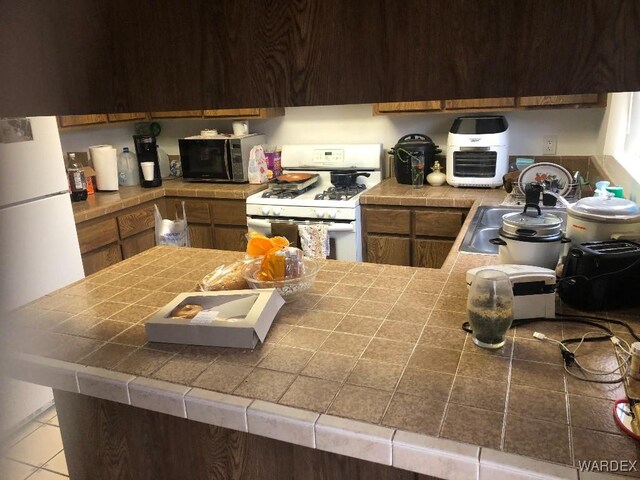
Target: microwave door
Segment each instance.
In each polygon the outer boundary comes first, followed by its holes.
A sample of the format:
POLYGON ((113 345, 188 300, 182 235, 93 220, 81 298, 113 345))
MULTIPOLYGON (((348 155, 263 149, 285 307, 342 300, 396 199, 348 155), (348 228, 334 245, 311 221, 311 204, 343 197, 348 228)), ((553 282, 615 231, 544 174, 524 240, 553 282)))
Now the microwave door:
POLYGON ((183 165, 183 177, 188 180, 205 181, 220 181, 225 182, 231 180, 229 165, 228 141, 226 140, 180 140, 180 149, 183 165))

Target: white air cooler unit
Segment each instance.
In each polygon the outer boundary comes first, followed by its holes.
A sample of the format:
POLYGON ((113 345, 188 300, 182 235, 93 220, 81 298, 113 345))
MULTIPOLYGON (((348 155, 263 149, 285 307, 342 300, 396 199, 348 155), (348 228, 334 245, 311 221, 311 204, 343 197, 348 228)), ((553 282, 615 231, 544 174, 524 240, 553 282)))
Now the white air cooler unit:
POLYGON ((455 187, 483 187, 494 188, 503 185, 502 176, 508 172, 508 123, 504 116, 482 115, 460 117, 456 118, 449 132, 446 159, 446 177, 447 183, 455 187))

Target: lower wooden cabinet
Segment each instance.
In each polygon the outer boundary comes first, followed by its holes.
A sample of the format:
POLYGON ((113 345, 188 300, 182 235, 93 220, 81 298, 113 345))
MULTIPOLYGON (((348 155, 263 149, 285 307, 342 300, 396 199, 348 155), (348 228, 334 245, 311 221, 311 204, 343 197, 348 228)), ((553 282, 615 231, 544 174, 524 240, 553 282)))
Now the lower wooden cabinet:
MULTIPOLYGON (((85 275, 89 275, 155 246, 154 202, 147 203, 102 216, 76 225, 76 229, 80 246, 85 275)), ((164 211, 163 204, 159 201, 160 208, 164 211)))
POLYGON ((190 243, 191 247, 198 248, 214 248, 213 233, 212 225, 208 225, 188 224, 190 243))
POLYGON ((126 259, 153 247, 155 246, 155 230, 151 229, 146 231, 122 240, 121 245, 123 258, 126 259))
POLYGON ((435 268, 440 268, 446 259, 454 243, 454 240, 426 239, 416 239, 412 241, 413 245, 413 265, 422 267, 435 268))
POLYGON ((176 197, 165 197, 77 224, 76 229, 80 245, 85 275, 89 275, 120 261, 133 256, 155 246, 155 231, 154 204, 157 204, 164 218, 174 219, 182 217, 182 204, 184 200, 190 239, 192 247, 239 251, 246 250, 246 211, 245 200, 237 199, 199 199, 176 197))
POLYGON ((407 238, 379 235, 368 235, 366 240, 367 246, 367 261, 373 263, 379 263, 395 265, 411 265, 410 252, 410 246, 411 240, 407 238))
POLYGON ((214 248, 223 250, 244 251, 246 250, 246 242, 247 227, 216 226, 214 229, 214 248))
POLYGON ((110 266, 124 259, 123 258, 120 247, 117 243, 106 246, 82 255, 82 259, 85 275, 86 276, 90 275, 110 266))
POLYGON ((440 268, 448 255, 463 224, 468 210, 455 208, 416 207, 370 206, 362 206, 364 259, 369 262, 385 264, 440 268))

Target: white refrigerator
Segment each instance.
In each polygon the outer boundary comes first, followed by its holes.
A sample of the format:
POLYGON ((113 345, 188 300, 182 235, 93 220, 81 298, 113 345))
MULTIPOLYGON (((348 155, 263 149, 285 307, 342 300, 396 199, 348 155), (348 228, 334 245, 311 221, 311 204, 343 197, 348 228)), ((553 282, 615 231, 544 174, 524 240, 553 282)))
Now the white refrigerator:
MULTIPOLYGON (((6 321, 12 310, 84 277, 83 268, 69 193, 64 161, 59 134, 55 117, 31 117, 23 119, 0 119, 0 270, 2 277, 0 284, 0 322, 6 321)), ((4 378, 0 388, 4 396, 0 431, 9 431, 53 400, 51 389, 4 378)))

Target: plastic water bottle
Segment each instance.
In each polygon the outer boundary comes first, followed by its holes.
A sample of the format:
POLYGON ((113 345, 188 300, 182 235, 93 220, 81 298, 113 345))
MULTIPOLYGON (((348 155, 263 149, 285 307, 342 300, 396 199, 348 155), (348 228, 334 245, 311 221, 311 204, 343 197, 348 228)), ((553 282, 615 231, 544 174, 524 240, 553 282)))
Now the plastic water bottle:
POLYGON ((122 152, 118 158, 118 182, 120 186, 130 186, 139 185, 139 171, 135 155, 129 151, 129 147, 124 147, 122 152))

